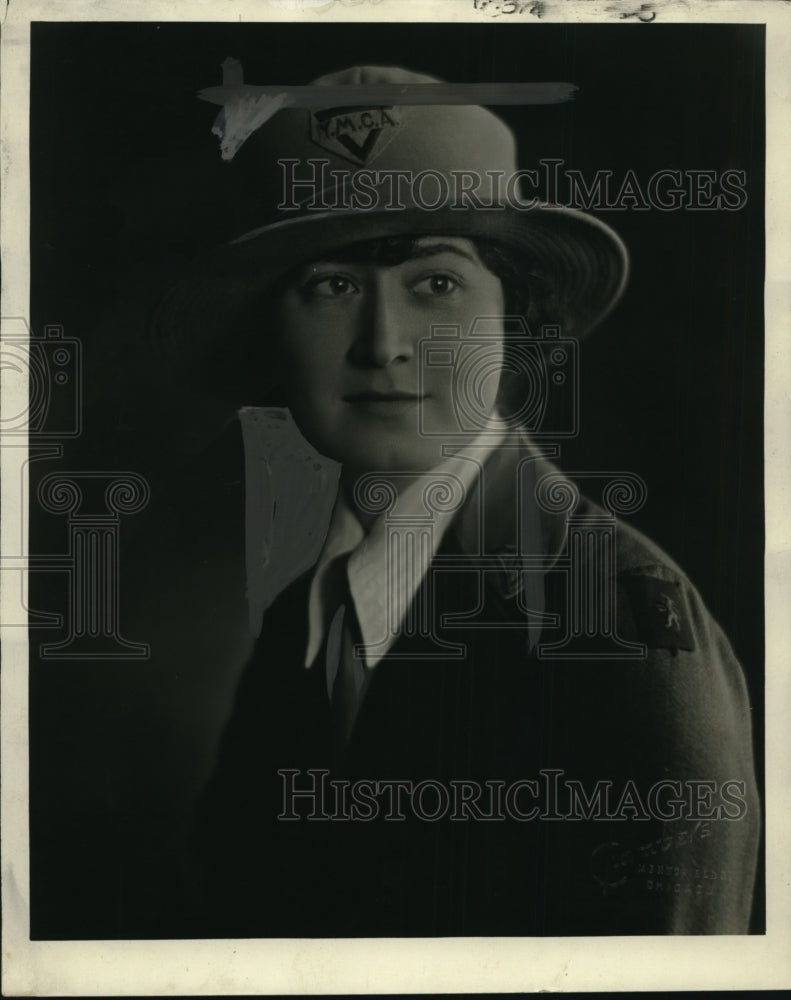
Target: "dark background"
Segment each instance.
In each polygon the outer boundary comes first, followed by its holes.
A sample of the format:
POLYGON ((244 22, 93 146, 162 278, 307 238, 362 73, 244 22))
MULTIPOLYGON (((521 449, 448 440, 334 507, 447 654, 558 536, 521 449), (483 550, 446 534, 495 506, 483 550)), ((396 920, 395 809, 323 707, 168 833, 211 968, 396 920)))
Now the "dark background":
MULTIPOLYGON (((632 254, 632 276, 625 298, 581 352, 581 435, 562 446, 564 470, 630 470, 647 480, 649 502, 631 519, 684 567, 732 641, 746 671, 754 709, 759 773, 763 757, 763 288, 764 32, 761 26, 465 24, 455 25, 38 24, 33 25, 31 87, 31 323, 35 334, 52 322, 83 343, 85 377, 84 432, 60 462, 34 462, 31 479, 55 470, 137 470, 150 480, 153 496, 145 512, 122 520, 121 623, 125 638, 152 644, 150 660, 40 662, 37 647, 63 634, 31 630, 31 765, 32 935, 37 938, 176 936, 180 917, 170 892, 189 809, 210 765, 219 731, 247 650, 238 435, 222 429, 224 411, 215 402, 172 387, 145 338, 150 309, 175 272, 197 252, 235 234, 212 194, 224 168, 211 127, 217 108, 196 99, 197 90, 221 82, 220 63, 230 55, 242 60, 246 82, 296 84, 352 64, 400 65, 460 82, 567 80, 581 88, 572 104, 499 111, 517 132, 524 166, 555 156, 590 180, 597 170, 633 171, 643 181, 662 168, 747 171, 748 203, 741 211, 612 211, 599 214, 620 232, 632 254)), ((34 509, 30 553, 65 552, 65 520, 34 509)), ((31 579, 31 607, 63 612, 67 598, 63 574, 39 573, 31 579)), ((763 928, 761 892, 753 926, 763 928)))

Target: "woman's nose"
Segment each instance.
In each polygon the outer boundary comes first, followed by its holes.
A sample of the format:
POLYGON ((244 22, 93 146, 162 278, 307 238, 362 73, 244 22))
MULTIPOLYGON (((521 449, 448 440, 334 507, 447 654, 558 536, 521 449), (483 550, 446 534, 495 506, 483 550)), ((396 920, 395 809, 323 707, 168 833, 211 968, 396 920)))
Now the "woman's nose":
POLYGON ((358 318, 360 328, 350 350, 350 360, 357 365, 368 367, 385 368, 394 363, 409 360, 414 354, 413 332, 404 305, 392 291, 378 286, 367 293, 367 301, 358 318))

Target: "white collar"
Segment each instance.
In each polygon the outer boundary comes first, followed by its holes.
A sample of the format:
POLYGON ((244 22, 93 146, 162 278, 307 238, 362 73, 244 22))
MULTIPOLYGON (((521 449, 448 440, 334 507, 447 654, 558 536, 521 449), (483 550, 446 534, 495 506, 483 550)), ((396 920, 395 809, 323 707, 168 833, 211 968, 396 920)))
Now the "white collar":
POLYGON ((365 665, 371 669, 382 659, 396 640, 407 611, 451 522, 458 512, 457 508, 433 513, 431 548, 418 548, 411 571, 399 573, 398 591, 394 596, 388 625, 387 574, 387 546, 389 533, 400 530, 393 524, 393 514, 406 525, 427 514, 422 496, 428 482, 450 476, 461 482, 466 496, 478 477, 480 466, 503 439, 504 426, 499 419, 493 417, 478 437, 425 475, 417 478, 399 494, 394 508, 376 519, 367 534, 339 488, 324 546, 317 562, 310 588, 308 604, 308 633, 305 666, 310 667, 316 659, 341 597, 329 571, 334 560, 350 553, 348 564, 348 581, 366 654, 365 665))

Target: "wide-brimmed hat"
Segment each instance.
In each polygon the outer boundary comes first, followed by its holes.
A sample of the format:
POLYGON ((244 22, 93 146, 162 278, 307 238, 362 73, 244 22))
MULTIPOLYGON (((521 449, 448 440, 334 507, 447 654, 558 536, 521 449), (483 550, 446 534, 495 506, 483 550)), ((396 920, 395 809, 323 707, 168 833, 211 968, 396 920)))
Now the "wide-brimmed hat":
POLYGON ((264 290, 293 267, 342 246, 385 237, 442 235, 491 240, 510 248, 551 285, 560 315, 552 318, 568 336, 584 337, 613 307, 626 285, 628 252, 617 234, 599 219, 569 207, 537 202, 521 192, 514 134, 501 118, 482 106, 453 104, 382 104, 381 88, 441 83, 435 78, 392 67, 355 67, 318 78, 312 86, 332 88, 333 96, 346 85, 355 96, 333 107, 285 107, 256 129, 237 117, 236 136, 226 134, 233 122, 221 119, 226 151, 242 146, 227 165, 228 209, 237 236, 196 260, 161 303, 154 322, 157 337, 177 352, 198 351, 217 336, 234 337, 234 322, 264 290), (380 96, 367 107, 359 103, 363 86, 380 96))

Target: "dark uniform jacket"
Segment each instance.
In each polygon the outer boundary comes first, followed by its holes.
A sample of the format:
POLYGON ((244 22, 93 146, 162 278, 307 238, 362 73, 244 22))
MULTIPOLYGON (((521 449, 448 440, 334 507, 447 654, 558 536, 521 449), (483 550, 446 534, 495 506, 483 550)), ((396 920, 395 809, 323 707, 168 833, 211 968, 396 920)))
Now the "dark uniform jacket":
POLYGON ((435 564, 446 566, 422 584, 416 603, 429 591, 436 636, 465 648, 463 657, 424 658, 435 649, 431 635, 403 635, 374 670, 347 750, 340 759, 332 754, 329 698, 323 668, 304 669, 310 572, 294 582, 268 610, 254 655, 242 678, 216 770, 197 813, 191 873, 200 933, 209 936, 390 936, 746 933, 749 923, 760 825, 753 761, 750 711, 743 674, 724 635, 681 570, 648 539, 583 498, 571 512, 540 508, 533 486, 556 471, 526 443, 523 449, 503 449, 489 458, 484 484, 468 501, 443 539, 435 564), (478 572, 447 569, 475 548, 480 530, 485 534, 489 570, 478 572), (514 560, 516 534, 533 539, 534 568, 514 560), (473 613, 476 626, 443 622, 443 614, 473 613), (520 476, 532 486, 517 493, 513 485, 520 476))

